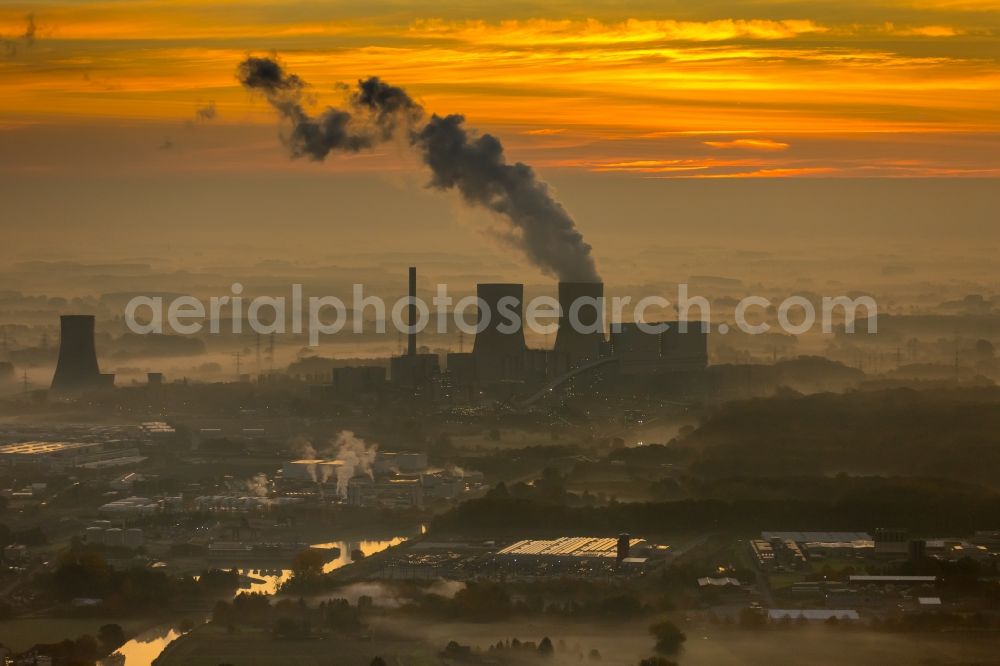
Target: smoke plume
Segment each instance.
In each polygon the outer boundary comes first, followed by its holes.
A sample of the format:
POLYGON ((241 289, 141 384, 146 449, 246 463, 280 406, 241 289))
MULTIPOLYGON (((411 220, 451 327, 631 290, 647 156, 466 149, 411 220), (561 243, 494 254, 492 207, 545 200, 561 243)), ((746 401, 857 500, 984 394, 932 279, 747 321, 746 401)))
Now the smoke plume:
POLYGON ((239 65, 238 76, 245 88, 262 93, 274 109, 291 125, 290 132, 282 137, 292 156, 321 161, 331 152, 359 152, 402 135, 419 154, 432 173, 430 187, 442 190, 457 190, 467 204, 487 208, 508 223, 500 235, 505 242, 518 249, 543 272, 565 281, 600 281, 589 244, 585 242, 572 217, 550 193, 547 185, 539 180, 531 167, 520 162, 508 164, 501 143, 496 137, 466 129, 463 115, 426 116, 422 107, 401 88, 388 84, 376 77, 360 80, 347 101, 349 110, 328 107, 315 117, 304 109, 307 85, 299 76, 287 73, 275 59, 250 57, 239 65))
POLYGON ((337 458, 342 464, 336 468, 337 480, 337 493, 342 498, 346 498, 348 493, 348 484, 355 475, 363 474, 373 479, 373 467, 377 452, 377 444, 369 445, 363 440, 355 436, 353 432, 344 430, 340 433, 335 443, 338 448, 337 458))
POLYGON ((246 488, 253 496, 260 497, 266 497, 269 491, 268 480, 267 476, 263 473, 259 473, 254 476, 246 480, 246 488))
MULTIPOLYGON (((295 453, 300 459, 307 460, 315 460, 317 457, 317 452, 308 439, 301 435, 293 438, 289 441, 287 447, 295 453)), ((318 482, 316 464, 311 463, 306 466, 308 474, 313 482, 318 482)))
POLYGON ((290 439, 286 446, 291 452, 303 459, 315 459, 317 456, 317 452, 308 439, 301 434, 290 439))

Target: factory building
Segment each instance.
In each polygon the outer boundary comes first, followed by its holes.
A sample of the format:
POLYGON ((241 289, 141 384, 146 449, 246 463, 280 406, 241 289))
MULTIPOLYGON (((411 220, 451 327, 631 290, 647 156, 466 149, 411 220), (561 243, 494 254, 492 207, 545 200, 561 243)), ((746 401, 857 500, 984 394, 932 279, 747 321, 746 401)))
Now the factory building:
POLYGON ((613 356, 619 359, 621 373, 625 375, 680 373, 704 371, 708 365, 707 334, 702 328, 701 322, 687 322, 686 331, 681 331, 680 321, 650 323, 645 331, 638 323, 631 322, 615 325, 611 335, 611 348, 613 356), (666 326, 664 331, 654 332, 648 328, 666 326))
POLYGON ((332 390, 337 398, 350 398, 366 394, 377 394, 383 390, 386 384, 386 373, 385 368, 377 366, 350 366, 334 368, 332 372, 332 390))
POLYGON ((574 563, 584 560, 603 561, 612 563, 628 557, 633 551, 640 550, 647 545, 644 540, 626 537, 624 543, 618 538, 572 537, 563 537, 552 540, 539 540, 531 539, 519 541, 500 550, 497 554, 498 559, 516 562, 543 561, 557 563, 574 563))
POLYGON ((214 495, 210 496, 200 496, 193 499, 193 506, 200 511, 217 512, 248 513, 261 512, 280 507, 301 503, 303 498, 293 497, 270 497, 231 495, 214 495))
POLYGON ((420 478, 395 478, 383 480, 374 480, 365 476, 355 476, 348 484, 347 495, 348 505, 362 507, 406 508, 423 507, 423 488, 420 478))
POLYGON ((492 561, 497 570, 514 577, 548 577, 557 576, 580 577, 616 577, 640 575, 664 563, 670 546, 652 544, 642 539, 633 538, 627 534, 622 534, 617 537, 565 537, 549 540, 530 539, 516 542, 497 551, 492 561))
POLYGON ((465 490, 468 483, 464 476, 459 476, 445 472, 434 473, 421 475, 422 490, 424 497, 430 497, 446 500, 450 500, 460 496, 465 490))
POLYGON ((375 473, 380 474, 402 473, 407 474, 424 472, 428 466, 428 458, 426 453, 410 451, 399 452, 379 451, 376 455, 374 466, 375 473))
POLYGON ((797 542, 792 539, 784 539, 777 536, 770 539, 755 539, 750 541, 750 548, 758 566, 765 570, 792 570, 801 568, 806 565, 806 558, 797 542))
POLYGON ((145 516, 152 515, 160 511, 161 507, 159 503, 147 498, 139 497, 128 497, 111 502, 98 507, 98 513, 110 516, 145 516))
POLYGON ((139 438, 144 444, 178 442, 178 435, 176 429, 164 421, 152 421, 141 423, 139 427, 139 438))
POLYGON ((141 528, 133 528, 125 529, 110 527, 92 526, 85 529, 85 538, 88 544, 108 546, 123 546, 129 548, 141 548, 144 544, 144 534, 141 528))
POLYGON ((103 443, 97 442, 71 442, 32 441, 0 446, 0 466, 34 466, 55 471, 70 469, 97 469, 135 464, 145 459, 136 448, 124 446, 116 442, 103 443))
POLYGON ((448 353, 446 358, 447 368, 447 373, 451 381, 458 386, 468 386, 477 383, 476 362, 474 354, 470 352, 459 352, 455 353, 448 353))
POLYGON ((285 462, 282 467, 282 478, 287 481, 291 481, 333 484, 337 483, 337 470, 344 465, 343 461, 336 459, 301 459, 285 462))

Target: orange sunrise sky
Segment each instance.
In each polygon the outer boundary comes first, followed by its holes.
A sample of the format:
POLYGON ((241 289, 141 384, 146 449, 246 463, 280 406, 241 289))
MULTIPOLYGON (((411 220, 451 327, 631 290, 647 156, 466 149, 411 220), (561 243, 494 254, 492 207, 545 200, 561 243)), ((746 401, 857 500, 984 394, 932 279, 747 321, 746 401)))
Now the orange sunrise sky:
MULTIPOLYGON (((137 0, 128 2, 63 0, 4 4, 0 10, 0 126, 7 136, 37 126, 77 127, 82 132, 123 132, 120 142, 138 141, 136 128, 148 127, 152 148, 182 143, 175 125, 269 126, 276 122, 266 105, 246 93, 234 78, 235 65, 248 53, 274 54, 312 85, 317 104, 337 103, 337 84, 373 74, 405 87, 431 111, 464 113, 472 124, 504 137, 510 149, 521 150, 539 167, 663 177, 872 176, 997 176, 1000 150, 1000 3, 986 0, 687 2, 611 3, 406 3, 288 2, 254 0, 137 0)), ((247 141, 240 150, 207 148, 162 160, 161 168, 222 169, 245 163, 258 147, 247 141)), ((3 170, 55 168, 45 151, 19 144, 4 151, 3 170)), ((375 156, 349 168, 398 168, 375 156)), ((283 157, 277 152, 251 161, 260 168, 283 157)))

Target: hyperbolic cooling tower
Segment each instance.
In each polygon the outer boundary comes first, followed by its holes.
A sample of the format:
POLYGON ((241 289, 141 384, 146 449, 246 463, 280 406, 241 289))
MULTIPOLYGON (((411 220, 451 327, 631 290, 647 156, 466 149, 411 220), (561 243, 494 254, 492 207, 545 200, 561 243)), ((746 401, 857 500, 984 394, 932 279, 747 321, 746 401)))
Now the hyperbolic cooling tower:
POLYGON ((560 369, 566 369, 600 357, 604 340, 604 324, 601 306, 603 295, 603 282, 560 282, 558 286, 558 299, 561 311, 554 349, 560 369), (579 300, 574 317, 571 317, 571 307, 579 300), (580 323, 579 327, 573 325, 574 319, 580 323))
POLYGON ((72 392, 99 387, 104 382, 99 370, 95 346, 95 317, 91 315, 62 315, 60 319, 61 332, 58 361, 51 387, 54 392, 72 392))
MULTIPOLYGON (((489 320, 484 329, 477 333, 473 348, 479 380, 486 383, 508 378, 512 371, 522 363, 526 347, 523 328, 523 285, 511 283, 489 283, 477 285, 477 297, 482 301, 479 305, 489 313, 489 320), (516 313, 517 326, 511 331, 507 331, 513 317, 510 313, 516 313)), ((478 321, 482 321, 486 313, 480 312, 478 321)))

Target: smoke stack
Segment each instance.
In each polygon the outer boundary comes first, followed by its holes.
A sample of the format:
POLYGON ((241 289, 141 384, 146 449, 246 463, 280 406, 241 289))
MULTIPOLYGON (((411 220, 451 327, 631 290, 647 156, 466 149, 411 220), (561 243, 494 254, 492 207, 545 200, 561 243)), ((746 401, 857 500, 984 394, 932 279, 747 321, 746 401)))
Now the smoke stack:
POLYGON ((561 311, 558 330, 554 348, 558 361, 560 371, 567 370, 581 363, 597 359, 600 355, 604 340, 603 301, 603 282, 560 282, 558 286, 558 299, 561 311), (572 325, 578 321, 579 327, 572 325))
POLYGON ((616 560, 619 565, 624 559, 629 558, 630 550, 630 535, 627 533, 621 533, 618 537, 616 553, 616 560))
POLYGON ((526 347, 523 328, 523 285, 511 283, 488 283, 477 285, 477 296, 480 300, 479 306, 485 310, 479 313, 479 321, 483 321, 488 312, 489 322, 476 336, 473 349, 479 379, 486 383, 506 379, 523 357, 526 347), (510 331, 510 321, 516 315, 517 327, 510 331))
POLYGON ((91 315, 64 315, 60 317, 61 330, 59 356, 51 387, 52 392, 68 393, 100 387, 107 383, 100 373, 97 360, 95 344, 95 317, 91 315))
POLYGON ((417 315, 417 309, 415 301, 416 297, 416 267, 411 266, 409 269, 409 293, 410 303, 408 307, 408 324, 410 328, 408 335, 408 356, 415 356, 417 352, 417 337, 416 333, 417 315))

